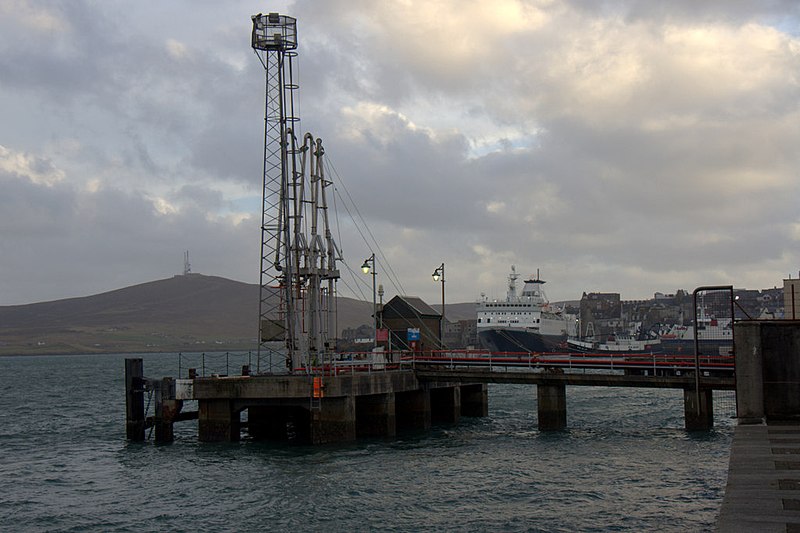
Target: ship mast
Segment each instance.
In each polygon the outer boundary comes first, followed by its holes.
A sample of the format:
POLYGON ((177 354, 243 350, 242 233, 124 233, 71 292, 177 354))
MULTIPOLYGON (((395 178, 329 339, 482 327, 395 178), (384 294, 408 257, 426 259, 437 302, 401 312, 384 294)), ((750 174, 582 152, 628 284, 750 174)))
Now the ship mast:
POLYGON ((508 285, 507 296, 506 300, 510 302, 517 300, 516 289, 516 281, 519 276, 516 272, 515 265, 511 265, 511 272, 508 277, 508 285))

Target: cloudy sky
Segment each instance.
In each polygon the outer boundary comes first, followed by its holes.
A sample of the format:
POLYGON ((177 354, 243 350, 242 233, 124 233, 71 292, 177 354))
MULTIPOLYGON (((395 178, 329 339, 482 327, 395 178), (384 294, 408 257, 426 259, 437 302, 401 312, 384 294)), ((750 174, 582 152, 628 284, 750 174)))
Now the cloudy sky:
MULTIPOLYGON (((800 269, 800 4, 795 0, 670 0, 521 0, 221 2, 206 0, 158 2, 0 0, 0 306, 94 294, 181 273, 184 250, 189 250, 194 272, 258 283, 265 72, 249 44, 252 14, 275 11, 298 18, 301 128, 323 138, 342 200, 349 195, 380 246, 378 272, 388 297, 402 291, 438 303, 441 291, 430 274, 442 261, 446 264, 447 302, 470 302, 481 294, 502 297, 510 264, 525 276, 539 269, 551 300, 578 299, 583 291, 620 292, 626 300, 705 285, 730 284, 742 288, 771 288, 800 269)), ((355 270, 372 251, 344 209, 338 213, 337 236, 348 265, 355 270)), ((344 274, 342 294, 372 299, 368 276, 344 274)))

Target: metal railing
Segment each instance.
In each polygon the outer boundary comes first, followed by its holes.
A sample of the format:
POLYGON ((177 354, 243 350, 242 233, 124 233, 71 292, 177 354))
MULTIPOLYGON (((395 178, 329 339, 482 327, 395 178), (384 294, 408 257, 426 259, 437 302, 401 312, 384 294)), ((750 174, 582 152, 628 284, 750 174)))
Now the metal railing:
MULTIPOLYGON (((646 353, 569 353, 491 352, 484 350, 439 350, 426 352, 397 351, 387 352, 352 352, 339 354, 338 358, 329 363, 296 369, 294 374, 324 375, 338 375, 350 373, 373 373, 415 368, 420 365, 435 365, 452 369, 471 367, 483 367, 491 370, 503 371, 512 368, 531 371, 559 368, 568 371, 605 370, 612 372, 632 371, 655 376, 666 373, 685 373, 699 368, 702 375, 719 374, 731 374, 734 370, 734 359, 732 354, 721 355, 646 353)), ((250 375, 255 354, 251 352, 203 352, 199 353, 178 353, 178 377, 184 377, 184 372, 195 377, 219 377, 235 375, 250 375)))
POLYGON ((198 377, 219 376, 230 376, 233 367, 235 375, 245 374, 245 366, 248 374, 252 368, 252 364, 254 353, 249 352, 212 352, 186 353, 180 352, 178 355, 178 376, 182 378, 184 370, 198 377))
POLYGON ((493 353, 482 351, 439 351, 426 354, 415 353, 406 356, 413 367, 420 364, 445 366, 452 369, 467 367, 484 367, 490 370, 505 370, 511 368, 531 370, 557 368, 568 370, 595 370, 651 372, 654 376, 665 372, 678 373, 693 371, 699 367, 701 373, 732 373, 734 369, 734 359, 732 355, 702 355, 696 358, 694 354, 679 355, 658 353, 642 354, 566 353, 543 353, 509 352, 493 353))

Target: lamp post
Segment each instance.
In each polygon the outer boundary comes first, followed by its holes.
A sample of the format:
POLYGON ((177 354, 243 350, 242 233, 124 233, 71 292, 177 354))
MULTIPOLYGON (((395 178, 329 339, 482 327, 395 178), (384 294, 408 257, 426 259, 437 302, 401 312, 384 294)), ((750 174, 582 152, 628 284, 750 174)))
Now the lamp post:
POLYGON ((377 288, 379 300, 379 309, 381 313, 379 323, 379 328, 383 330, 383 314, 382 316, 383 308, 383 304, 384 288, 382 284, 378 284, 378 290, 377 288))
POLYGON ((376 286, 375 254, 373 253, 370 257, 365 260, 361 267, 363 274, 372 274, 373 294, 373 302, 374 342, 373 346, 377 348, 377 309, 376 286))
POLYGON ((434 281, 441 281, 442 293, 442 306, 440 326, 440 345, 444 346, 443 340, 445 315, 445 266, 443 262, 442 264, 433 271, 432 277, 434 281))

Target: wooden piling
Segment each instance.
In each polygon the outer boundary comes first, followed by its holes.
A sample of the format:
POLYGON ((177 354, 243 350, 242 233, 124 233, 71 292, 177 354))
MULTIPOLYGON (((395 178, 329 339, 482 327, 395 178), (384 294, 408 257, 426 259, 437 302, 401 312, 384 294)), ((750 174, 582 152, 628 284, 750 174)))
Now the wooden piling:
POLYGON ((128 440, 141 442, 145 440, 145 420, 144 397, 143 362, 141 358, 130 358, 125 360, 126 413, 126 435, 128 440))
POLYGON ((173 424, 181 410, 183 402, 175 399, 175 379, 170 377, 166 377, 161 380, 154 382, 155 414, 154 416, 155 434, 155 441, 163 443, 174 442, 174 437, 173 424))
POLYGON ((705 431, 713 428, 713 391, 710 389, 701 389, 698 396, 698 391, 689 389, 684 389, 684 396, 685 429, 688 431, 705 431))

